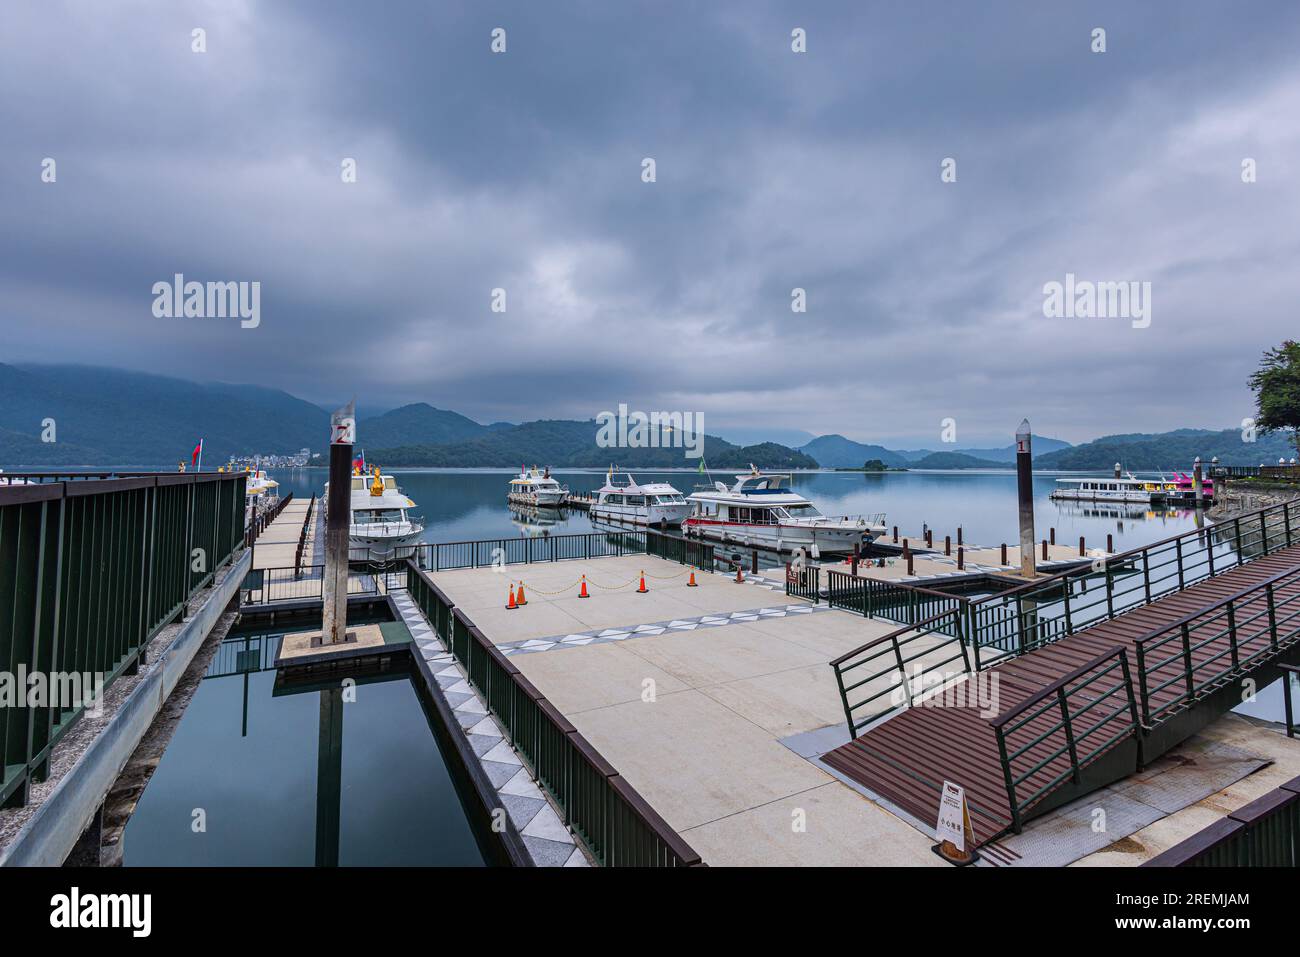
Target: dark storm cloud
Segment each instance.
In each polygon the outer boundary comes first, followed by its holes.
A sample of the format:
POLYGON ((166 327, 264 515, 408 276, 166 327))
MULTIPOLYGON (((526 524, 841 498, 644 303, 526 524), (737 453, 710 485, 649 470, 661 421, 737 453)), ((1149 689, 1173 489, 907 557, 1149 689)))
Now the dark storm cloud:
POLYGON ((1109 431, 1234 424, 1251 411, 1244 380, 1261 349, 1295 331, 1300 69, 1294 57, 1300 13, 1289 4, 1112 4, 820 4, 806 12, 785 4, 124 3, 18 4, 0 32, 0 261, 7 361, 97 361, 197 378, 268 383, 326 404, 356 391, 369 407, 424 399, 483 420, 589 416, 617 406, 703 411, 708 426, 780 426, 873 439, 934 436, 943 417, 957 418, 960 438, 999 435, 1028 413, 1042 431, 1078 439, 1109 431), (1086 279, 1152 281, 1153 323, 1043 319, 1042 286, 1070 272, 1086 279), (180 271, 189 279, 261 281, 262 325, 153 317, 150 287, 180 271), (1243 156, 1259 160, 1259 183, 1244 185, 1238 173, 1243 156), (939 161, 957 158, 958 182, 940 184, 939 161), (789 52, 794 26, 808 30, 808 54, 789 52), (1106 27, 1108 52, 1089 52, 1089 31, 1106 27), (490 30, 507 29, 508 52, 489 53, 490 30), (57 159, 58 183, 40 183, 40 160, 57 159), (190 53, 190 30, 206 28, 208 53, 190 53), (342 158, 358 160, 358 183, 340 182, 342 158), (658 183, 639 181, 644 156, 658 161, 658 183), (794 286, 807 289, 809 312, 790 312, 794 286), (488 310, 494 287, 507 289, 507 313, 488 310))

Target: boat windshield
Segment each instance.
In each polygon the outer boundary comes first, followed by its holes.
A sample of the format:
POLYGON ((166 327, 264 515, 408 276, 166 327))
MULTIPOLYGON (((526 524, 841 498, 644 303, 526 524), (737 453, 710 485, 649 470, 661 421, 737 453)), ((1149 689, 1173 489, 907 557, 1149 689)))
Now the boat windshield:
POLYGON ((655 496, 656 504, 666 505, 671 504, 683 504, 686 500, 679 494, 667 494, 665 495, 659 495, 655 496))
POLYGON ((361 509, 353 511, 353 524, 392 523, 404 521, 404 516, 402 509, 389 508, 387 509, 361 509))
POLYGON ((812 518, 821 517, 822 515, 818 509, 810 503, 804 503, 785 506, 783 507, 789 517, 798 519, 801 518, 812 518))

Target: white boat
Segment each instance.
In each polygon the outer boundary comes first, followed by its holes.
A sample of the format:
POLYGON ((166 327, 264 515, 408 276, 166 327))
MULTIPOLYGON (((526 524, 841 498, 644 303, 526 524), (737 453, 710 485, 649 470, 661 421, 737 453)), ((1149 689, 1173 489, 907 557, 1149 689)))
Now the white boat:
POLYGON ((751 466, 751 473, 737 475, 735 485, 730 489, 720 482, 700 487, 687 498, 693 510, 682 526, 687 534, 716 540, 724 543, 770 548, 779 551, 793 551, 800 548, 822 552, 849 552, 857 545, 867 544, 885 532, 884 513, 868 516, 824 516, 808 499, 790 490, 790 474, 763 474, 751 466))
MULTIPOLYGON (((350 558, 354 560, 384 560, 402 556, 401 549, 419 542, 424 527, 410 517, 408 510, 415 507, 415 503, 401 492, 392 475, 382 475, 377 465, 369 477, 356 470, 351 478, 349 540, 350 558)), ((328 482, 325 495, 328 501, 328 482)))
POLYGON ((1149 504, 1164 500, 1168 494, 1165 482, 1134 478, 1131 474, 1126 477, 1087 478, 1057 478, 1058 487, 1051 492, 1050 498, 1058 500, 1073 500, 1149 504))
POLYGON ((568 488, 559 484, 556 480, 550 477, 549 467, 543 472, 535 466, 530 469, 522 469, 519 475, 510 481, 507 497, 509 502, 519 505, 543 507, 559 507, 568 493, 568 488))
POLYGON ((595 491, 596 500, 590 505, 589 514, 595 520, 646 525, 681 525, 693 509, 680 491, 668 483, 637 483, 630 473, 617 473, 610 470, 605 485, 595 491))

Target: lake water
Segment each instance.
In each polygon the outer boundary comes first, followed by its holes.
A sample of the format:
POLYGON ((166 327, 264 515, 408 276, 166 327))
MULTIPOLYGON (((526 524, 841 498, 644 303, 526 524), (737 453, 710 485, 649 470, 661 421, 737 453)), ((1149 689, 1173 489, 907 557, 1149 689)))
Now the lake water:
MULTIPOLYGON (((965 541, 988 546, 1019 541, 1016 480, 1014 472, 914 472, 890 473, 817 472, 793 474, 793 489, 813 501, 824 514, 865 514, 885 511, 888 525, 899 525, 901 533, 918 533, 927 522, 939 541, 962 525, 965 541)), ((589 532, 593 528, 585 512, 542 510, 540 515, 525 515, 506 507, 506 488, 514 470, 394 470, 400 487, 417 505, 413 512, 424 518, 426 542, 446 542, 531 535, 589 532)), ((1162 510, 1134 509, 1098 515, 1105 507, 1053 501, 1048 496, 1056 484, 1055 475, 1036 475, 1034 484, 1037 539, 1047 537, 1049 528, 1055 526, 1058 543, 1074 544, 1082 534, 1090 547, 1104 547, 1107 533, 1113 535, 1116 550, 1133 548, 1197 527, 1194 509, 1162 510)), ((326 469, 306 469, 271 473, 285 491, 301 496, 323 493, 326 469)), ((590 492, 604 484, 604 471, 559 471, 552 474, 575 493, 590 492)), ((639 481, 666 481, 688 494, 707 477, 694 472, 637 472, 639 481)), ((712 472, 711 479, 734 483, 731 472, 712 472)))
POLYGON ((124 863, 129 866, 483 865, 491 840, 472 826, 466 808, 465 783, 451 771, 432 728, 438 717, 406 674, 356 678, 356 686, 345 692, 338 681, 304 688, 276 687, 275 660, 283 630, 230 636, 220 646, 127 826, 123 840, 124 863), (321 731, 331 712, 341 717, 328 735, 321 731), (333 694, 338 711, 322 710, 322 698, 333 694))

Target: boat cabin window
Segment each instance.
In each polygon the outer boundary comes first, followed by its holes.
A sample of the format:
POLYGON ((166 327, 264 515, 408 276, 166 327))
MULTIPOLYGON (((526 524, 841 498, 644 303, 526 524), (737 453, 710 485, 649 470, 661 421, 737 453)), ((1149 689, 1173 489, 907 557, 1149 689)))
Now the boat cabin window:
POLYGON ((624 500, 624 496, 620 493, 607 493, 604 497, 603 501, 607 504, 622 504, 624 500))
POLYGON ((354 511, 352 520, 353 524, 385 523, 395 523, 403 521, 402 509, 388 508, 386 509, 359 509, 354 511))
POLYGON ((791 518, 809 518, 820 517, 822 513, 811 503, 802 503, 786 506, 784 509, 791 518))
POLYGON ((640 506, 645 505, 645 495, 627 495, 627 504, 635 506, 640 506))

